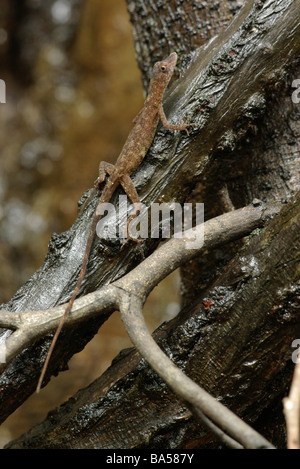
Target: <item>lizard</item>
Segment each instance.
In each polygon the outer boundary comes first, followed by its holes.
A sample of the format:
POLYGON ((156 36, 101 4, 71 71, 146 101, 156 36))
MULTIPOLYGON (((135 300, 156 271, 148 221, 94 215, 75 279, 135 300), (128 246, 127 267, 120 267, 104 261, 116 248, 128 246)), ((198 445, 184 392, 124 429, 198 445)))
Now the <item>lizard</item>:
MULTIPOLYGON (((140 205, 140 200, 133 183, 131 180, 130 175, 140 164, 144 158, 153 140, 160 119, 166 129, 183 131, 184 129, 188 135, 187 127, 198 124, 190 123, 174 124, 168 123, 162 104, 164 92, 174 72, 177 61, 177 56, 176 52, 172 52, 167 58, 154 64, 147 97, 143 107, 134 120, 134 126, 128 136, 115 165, 110 164, 102 161, 99 166, 99 176, 95 182, 96 188, 100 188, 100 186, 105 180, 107 175, 109 176, 98 202, 91 224, 85 248, 83 260, 77 282, 72 295, 68 302, 62 317, 54 335, 45 361, 41 372, 36 391, 40 391, 50 358, 66 317, 70 312, 83 280, 86 270, 91 249, 97 226, 117 186, 121 185, 123 189, 136 208, 140 205)), ((138 215, 140 209, 136 209, 134 217, 138 215)), ((128 232, 128 222, 127 224, 127 234, 128 232)))

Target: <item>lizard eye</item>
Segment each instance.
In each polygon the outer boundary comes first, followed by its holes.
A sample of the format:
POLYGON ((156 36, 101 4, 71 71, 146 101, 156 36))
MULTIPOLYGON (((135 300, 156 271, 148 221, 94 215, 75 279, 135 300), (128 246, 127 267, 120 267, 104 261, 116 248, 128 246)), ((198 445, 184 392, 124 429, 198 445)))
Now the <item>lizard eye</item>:
POLYGON ((161 65, 160 69, 161 69, 162 72, 166 72, 167 70, 167 69, 166 65, 161 65))

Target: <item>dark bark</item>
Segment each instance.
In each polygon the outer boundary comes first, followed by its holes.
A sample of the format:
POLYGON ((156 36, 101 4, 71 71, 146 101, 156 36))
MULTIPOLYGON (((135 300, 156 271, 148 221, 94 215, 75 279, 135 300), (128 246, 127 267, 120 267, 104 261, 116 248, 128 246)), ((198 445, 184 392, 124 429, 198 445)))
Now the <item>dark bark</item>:
MULTIPOLYGON (((243 206, 255 197, 268 202, 275 200, 284 202, 299 190, 299 156, 300 144, 299 137, 300 133, 299 106, 291 100, 293 90, 291 86, 293 80, 299 76, 300 70, 296 63, 291 69, 290 74, 279 81, 278 86, 268 92, 266 98, 264 115, 255 120, 253 125, 239 144, 238 149, 225 151, 220 158, 216 157, 207 172, 199 190, 195 192, 195 198, 205 201, 206 219, 215 216, 222 212, 225 208, 222 203, 220 192, 225 185, 234 207, 243 206)), ((225 249, 221 248, 191 262, 188 267, 183 267, 181 272, 183 297, 182 304, 188 304, 200 295, 213 282, 221 268, 241 249, 243 243, 233 243, 225 249)), ((274 428, 282 445, 284 441, 284 430, 285 424, 282 414, 281 395, 278 400, 274 402, 267 412, 262 414, 261 421, 265 436, 271 435, 271 440, 275 441, 274 428), (274 426, 274 419, 282 424, 274 426)), ((230 135, 227 142, 230 148, 230 135)))
POLYGON ((226 28, 233 16, 239 11, 242 3, 237 0, 229 0, 225 2, 215 2, 210 0, 206 2, 173 0, 166 2, 161 1, 153 2, 149 0, 126 0, 132 25, 135 44, 137 62, 141 71, 145 90, 147 90, 152 63, 169 54, 173 49, 177 51, 187 65, 190 60, 190 53, 226 28))
MULTIPOLYGON (((242 252, 233 259, 210 289, 202 294, 195 303, 183 310, 179 316, 156 331, 155 338, 167 355, 194 380, 203 386, 246 421, 261 426, 261 417, 287 390, 293 364, 291 360, 291 341, 300 333, 299 314, 299 248, 300 198, 283 208, 281 214, 259 233, 250 237, 242 252), (282 259, 283 248, 286 254, 282 259)), ((157 448, 172 448, 175 442, 177 448, 197 447, 204 448, 215 444, 212 436, 195 422, 189 411, 174 395, 134 350, 123 351, 106 373, 87 388, 78 392, 70 401, 49 415, 47 419, 11 444, 11 448, 157 448), (81 432, 73 432, 80 424, 81 432)))
MULTIPOLYGON (((249 241, 242 254, 237 256, 218 279, 210 279, 211 289, 201 291, 193 306, 185 308, 171 324, 161 327, 157 334, 166 350, 189 375, 247 420, 254 422, 286 391, 292 369, 290 343, 300 333, 296 317, 298 292, 295 268, 299 251, 299 231, 295 221, 300 208, 292 204, 264 232, 249 241), (275 268, 280 268, 280 276, 271 276, 275 268), (281 259, 284 250, 284 267, 281 259), (271 371, 265 376, 265 368, 271 371)), ((182 79, 175 83, 165 102, 170 116, 177 120, 189 114, 200 123, 200 129, 194 129, 189 139, 160 130, 142 166, 143 173, 138 171, 133 179, 144 201, 174 200, 182 203, 200 178, 206 175, 210 194, 216 190, 211 184, 212 174, 221 168, 249 129, 266 110, 272 91, 284 86, 284 78, 299 54, 299 9, 296 1, 276 1, 276 9, 264 9, 262 2, 251 10, 247 19, 235 24, 204 52, 195 55, 195 60, 182 79)), ((142 447, 149 446, 203 447, 212 444, 212 439, 192 418, 187 410, 134 352, 130 352, 87 389, 82 391, 29 434, 15 443, 15 447, 142 447), (82 431, 69 438, 74 426, 82 431), (118 424, 118 436, 114 435, 118 424)), ((46 308, 63 302, 70 296, 80 267, 81 256, 68 257, 73 245, 84 246, 95 197, 88 205, 69 232, 53 238, 45 264, 6 306, 11 310, 46 308), (66 280, 58 288, 57 278, 66 280)), ((50 341, 43 341, 20 354, 1 378, 2 418, 6 418, 33 390, 50 341)), ((132 247, 120 255, 118 243, 104 248, 98 241, 93 251, 82 293, 94 290, 101 285, 124 274, 139 260, 139 250, 132 247)), ((48 376, 65 367, 69 357, 82 348, 103 322, 96 321, 65 332, 53 358, 48 376)), ((224 176, 218 183, 218 189, 227 181, 228 168, 225 164, 224 176)), ((144 247, 149 253, 155 246, 151 242, 144 247)), ((242 173, 247 173, 243 157, 242 173)), ((258 196, 254 189, 249 197, 258 196)), ((242 206, 245 197, 237 200, 242 206)), ((288 189, 286 199, 292 194, 288 189)))
MULTIPOLYGON (((300 69, 297 65, 276 90, 268 94, 265 114, 256 120, 245 136, 240 142, 237 150, 224 152, 215 158, 206 173, 200 187, 194 191, 194 200, 205 201, 206 219, 216 216, 228 209, 223 204, 220 192, 225 187, 232 203, 235 208, 246 205, 255 198, 271 203, 275 201, 285 202, 299 190, 299 176, 300 126, 298 105, 292 102, 291 96, 292 92, 291 84, 295 78, 300 75, 300 69)), ((213 281, 219 270, 242 246, 242 241, 225 249, 220 249, 190 263, 187 269, 183 266, 182 277, 184 295, 183 300, 184 304, 191 301, 208 285, 213 281)))

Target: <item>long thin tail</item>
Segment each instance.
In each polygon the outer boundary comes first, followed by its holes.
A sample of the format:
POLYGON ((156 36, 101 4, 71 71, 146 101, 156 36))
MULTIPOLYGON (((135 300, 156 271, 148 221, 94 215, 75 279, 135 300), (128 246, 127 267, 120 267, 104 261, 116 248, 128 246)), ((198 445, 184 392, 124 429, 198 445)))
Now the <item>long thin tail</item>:
POLYGON ((61 319, 57 329, 53 338, 45 361, 42 370, 38 383, 36 390, 37 394, 40 391, 42 384, 53 350, 66 318, 71 309, 79 290, 85 274, 91 248, 97 224, 101 216, 94 215, 86 247, 83 261, 79 276, 74 290, 72 295, 67 305, 64 313, 61 319))

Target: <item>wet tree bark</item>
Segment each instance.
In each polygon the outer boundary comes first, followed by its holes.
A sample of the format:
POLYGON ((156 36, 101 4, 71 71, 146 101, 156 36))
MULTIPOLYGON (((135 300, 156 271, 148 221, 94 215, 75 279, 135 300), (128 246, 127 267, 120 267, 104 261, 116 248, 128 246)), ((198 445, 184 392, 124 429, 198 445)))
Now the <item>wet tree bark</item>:
MULTIPOLYGON (((283 205, 281 212, 265 229, 242 241, 196 260, 183 267, 183 309, 177 318, 159 328, 154 335, 166 353, 198 383, 279 445, 284 447, 284 431, 280 400, 287 391, 292 373, 291 342, 300 335, 299 310, 299 198, 295 195, 299 189, 299 107, 291 101, 291 81, 299 72, 297 61, 300 48, 295 31, 299 24, 299 12, 295 1, 251 2, 232 40, 233 30, 220 37, 204 56, 200 54, 181 81, 173 86, 165 104, 171 115, 184 107, 193 115, 201 110, 201 126, 187 143, 160 130, 143 167, 152 185, 139 184, 138 172, 134 179, 144 200, 174 200, 182 202, 189 197, 204 202, 208 218, 233 207, 238 208, 257 198, 283 205), (192 96, 185 92, 184 102, 178 106, 178 97, 188 82, 191 86, 199 77, 199 63, 205 68, 206 99, 195 87, 192 96), (274 409, 276 409, 276 424, 274 429, 274 409), (201 184, 191 193, 200 178, 201 184), (234 81, 225 81, 232 75, 234 81)), ((43 422, 11 444, 11 448, 103 448, 162 447, 193 448, 216 447, 215 439, 196 422, 189 411, 170 391, 133 349, 122 353, 105 374, 54 412, 43 422)), ((81 257, 69 258, 70 247, 75 243, 84 244, 88 225, 96 200, 90 199, 69 233, 53 237, 45 264, 5 307, 11 310, 45 308, 65 301, 72 292, 81 257), (57 279, 64 275, 68 279, 58 292, 57 279)), ((3 375, 1 383, 2 420, 8 415, 34 390, 43 357, 47 351, 49 340, 43 340, 23 352, 3 375)), ((86 293, 123 274, 139 261, 138 251, 133 248, 119 258, 117 244, 104 249, 98 242, 91 257, 90 267, 82 293, 86 293), (99 249, 104 253, 99 261, 99 249)), ((153 12, 147 2, 127 2, 134 26, 137 51, 148 49, 148 57, 155 57, 153 31, 165 31, 168 12, 162 7, 153 12), (141 7, 148 14, 140 15, 141 7)), ((77 330, 65 331, 50 367, 48 376, 65 367, 70 355, 81 349, 102 323, 96 320, 77 330)), ((199 24, 195 22, 196 27, 188 42, 177 40, 176 30, 183 38, 187 36, 181 22, 182 12, 175 1, 171 5, 178 24, 164 47, 182 47, 183 53, 194 46, 193 37, 199 38, 199 24)), ((150 68, 145 56, 138 54, 146 81, 150 68)), ((227 15, 234 2, 226 2, 227 15)), ((190 63, 188 58, 182 62, 182 69, 190 63)), ((148 244, 148 253, 156 246, 148 244)))
MULTIPOLYGON (((161 326, 155 333, 155 338, 167 355, 192 378, 244 419, 260 429, 266 426, 268 412, 272 414, 272 425, 263 432, 278 443, 284 429, 277 413, 274 420, 274 408, 282 394, 287 391, 293 365, 291 358, 291 343, 299 332, 299 246, 300 198, 282 209, 281 215, 271 221, 268 227, 250 237, 242 251, 234 257, 211 287, 202 293, 193 304, 183 309, 174 320, 161 326)), ((188 409, 176 397, 134 350, 127 350, 122 353, 105 373, 87 388, 80 391, 67 403, 49 415, 47 419, 11 444, 10 448, 146 448, 173 448, 175 443, 177 448, 202 448, 217 447, 212 435, 195 422, 188 409)))

